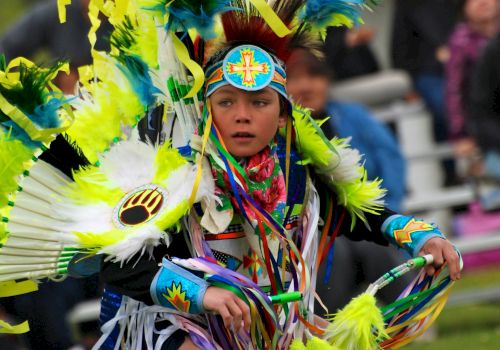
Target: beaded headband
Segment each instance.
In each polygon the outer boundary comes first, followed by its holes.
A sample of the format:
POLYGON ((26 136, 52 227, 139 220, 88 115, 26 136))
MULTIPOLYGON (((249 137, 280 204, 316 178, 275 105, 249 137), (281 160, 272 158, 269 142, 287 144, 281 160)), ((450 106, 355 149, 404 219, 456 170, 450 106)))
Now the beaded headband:
POLYGON ((288 101, 286 89, 286 74, 281 61, 273 55, 261 48, 253 45, 240 45, 230 50, 224 56, 224 51, 220 55, 225 58, 218 59, 213 65, 206 69, 206 97, 208 97, 214 92, 222 86, 231 85, 239 89, 247 91, 255 91, 263 89, 268 86, 276 91, 288 101))

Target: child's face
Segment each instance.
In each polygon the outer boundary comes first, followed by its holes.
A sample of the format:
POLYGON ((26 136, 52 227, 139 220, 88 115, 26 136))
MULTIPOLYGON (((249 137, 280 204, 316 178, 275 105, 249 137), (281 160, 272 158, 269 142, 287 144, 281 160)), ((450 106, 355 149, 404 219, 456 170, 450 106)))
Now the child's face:
POLYGON ((276 134, 278 128, 285 126, 286 120, 286 115, 280 115, 280 98, 277 92, 268 87, 261 90, 252 92, 244 91, 230 85, 227 85, 215 91, 210 97, 213 119, 230 154, 237 157, 248 157, 256 154, 266 147, 276 134))
POLYGON ((480 22, 494 18, 498 15, 498 9, 499 5, 497 0, 467 0, 465 4, 464 11, 466 19, 471 22, 480 22))

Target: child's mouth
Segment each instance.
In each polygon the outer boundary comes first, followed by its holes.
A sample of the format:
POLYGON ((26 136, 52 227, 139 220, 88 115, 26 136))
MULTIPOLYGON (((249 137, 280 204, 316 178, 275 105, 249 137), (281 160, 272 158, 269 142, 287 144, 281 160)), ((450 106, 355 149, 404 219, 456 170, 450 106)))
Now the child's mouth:
POLYGON ((237 132, 232 135, 233 138, 245 140, 243 139, 250 139, 255 137, 255 135, 247 132, 237 132))

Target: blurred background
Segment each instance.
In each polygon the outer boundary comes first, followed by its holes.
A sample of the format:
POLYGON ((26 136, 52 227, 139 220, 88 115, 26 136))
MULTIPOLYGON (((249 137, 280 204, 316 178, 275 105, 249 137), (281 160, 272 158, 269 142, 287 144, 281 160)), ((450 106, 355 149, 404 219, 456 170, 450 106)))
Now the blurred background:
MULTIPOLYGON (((494 0, 384 0, 375 10, 364 14, 366 25, 350 30, 333 28, 328 31, 325 50, 327 68, 333 72, 329 88, 329 99, 344 106, 363 106, 363 113, 375 123, 362 125, 368 129, 353 137, 366 157, 367 164, 373 162, 390 190, 392 208, 437 224, 463 252, 465 265, 463 279, 458 283, 446 308, 434 327, 418 342, 407 347, 411 349, 497 349, 500 340, 500 190, 500 56, 498 1, 494 0), (362 136, 382 125, 397 145, 402 159, 388 155, 371 154, 370 142, 377 142, 378 131, 374 130, 371 141, 362 136)), ((74 28, 63 27, 56 22, 55 1, 19 0, 0 0, 0 54, 5 53, 8 59, 22 55, 43 64, 58 58, 71 60, 73 73, 57 82, 67 92, 72 92, 77 78, 76 67, 88 63, 87 22, 84 11, 86 1, 73 1, 79 5, 69 15, 69 23, 76 23, 74 28)), ((58 291, 47 291, 47 313, 52 313, 50 305, 56 298, 66 298, 57 317, 61 322, 52 324, 48 317, 38 315, 38 335, 33 338, 0 334, 0 349, 88 349, 97 336, 99 286, 96 282, 90 285, 79 284, 65 288, 67 296, 58 291), (40 340, 50 338, 46 334, 59 335, 42 346, 40 340)), ((0 319, 7 319, 39 309, 41 304, 11 299, 0 304, 0 319)), ((105 33, 97 47, 106 48, 105 33)), ((347 122, 350 109, 338 109, 339 113, 345 113, 347 122)), ((338 133, 350 127, 335 125, 338 133)))

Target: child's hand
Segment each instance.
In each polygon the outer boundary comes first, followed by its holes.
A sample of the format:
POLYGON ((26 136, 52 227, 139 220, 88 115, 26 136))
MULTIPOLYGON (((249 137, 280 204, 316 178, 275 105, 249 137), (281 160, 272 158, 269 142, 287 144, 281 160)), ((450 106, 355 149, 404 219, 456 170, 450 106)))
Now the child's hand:
POLYGON ((234 328, 237 333, 242 328, 242 320, 245 331, 249 332, 251 324, 250 308, 247 304, 230 291, 216 287, 208 287, 203 298, 203 305, 206 310, 220 314, 223 319, 226 328, 230 329, 234 328))
POLYGON ((424 245, 419 254, 421 256, 428 254, 431 254, 434 258, 434 263, 431 265, 427 265, 425 269, 428 275, 432 275, 435 273, 435 269, 440 266, 446 261, 448 264, 451 280, 456 280, 460 279, 460 261, 459 257, 452 244, 447 240, 439 237, 435 237, 428 240, 424 245))

